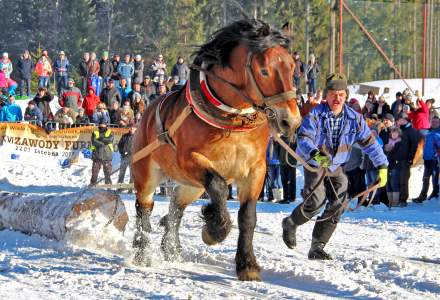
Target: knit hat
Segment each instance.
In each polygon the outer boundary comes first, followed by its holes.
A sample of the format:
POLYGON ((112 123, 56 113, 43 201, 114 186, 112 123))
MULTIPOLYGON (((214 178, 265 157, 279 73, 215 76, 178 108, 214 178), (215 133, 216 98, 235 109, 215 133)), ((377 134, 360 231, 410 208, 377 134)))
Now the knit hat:
POLYGON ((394 122, 395 120, 394 116, 392 114, 388 113, 384 116, 384 119, 394 122))
POLYGON ((326 79, 326 89, 329 90, 346 90, 347 88, 347 80, 345 75, 341 73, 333 73, 329 75, 328 75, 326 79))
POLYGON ((68 81, 68 83, 72 83, 70 82, 75 83, 74 79, 73 78, 69 78, 68 81))
POLYGON ((103 51, 103 56, 108 56, 109 54, 109 52, 107 51, 103 51))

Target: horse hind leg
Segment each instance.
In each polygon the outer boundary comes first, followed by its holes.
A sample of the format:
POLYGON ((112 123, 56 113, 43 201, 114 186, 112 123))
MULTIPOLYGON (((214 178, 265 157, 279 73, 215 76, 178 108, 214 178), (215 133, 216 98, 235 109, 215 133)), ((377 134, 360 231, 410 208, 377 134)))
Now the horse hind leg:
POLYGON ((151 231, 150 217, 153 209, 154 203, 153 197, 156 186, 160 184, 164 176, 162 172, 156 164, 151 159, 145 164, 141 164, 133 166, 133 170, 134 184, 137 192, 136 195, 136 230, 133 241, 133 246, 136 250, 134 259, 134 263, 138 265, 151 265, 151 257, 146 253, 150 245, 149 234, 151 231))
POLYGON ((203 207, 201 212, 203 220, 205 221, 205 225, 202 230, 202 240, 208 245, 213 245, 223 241, 230 232, 232 223, 227 208, 227 200, 229 192, 227 183, 225 179, 221 177, 218 173, 212 170, 208 170, 205 177, 204 186, 211 199, 211 202, 203 207))
POLYGON ((187 206, 199 197, 204 192, 203 188, 188 186, 178 186, 174 191, 173 196, 170 201, 169 210, 168 214, 162 218, 160 224, 165 227, 165 232, 162 239, 161 246, 162 251, 166 260, 171 261, 176 260, 180 258, 182 248, 180 243, 179 234, 179 229, 184 210, 187 206))

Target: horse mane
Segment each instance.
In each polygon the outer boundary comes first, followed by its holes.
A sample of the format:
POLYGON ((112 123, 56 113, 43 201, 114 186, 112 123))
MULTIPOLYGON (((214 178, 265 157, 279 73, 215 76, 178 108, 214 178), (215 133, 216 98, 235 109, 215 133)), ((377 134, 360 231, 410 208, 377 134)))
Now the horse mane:
POLYGON ((260 20, 247 18, 232 23, 214 33, 208 42, 200 46, 198 50, 192 55, 196 56, 196 61, 203 61, 209 64, 215 64, 223 66, 229 66, 229 54, 235 47, 241 44, 246 46, 254 53, 262 53, 268 49, 277 46, 288 48, 290 43, 290 39, 279 31, 270 27, 270 25, 260 20))

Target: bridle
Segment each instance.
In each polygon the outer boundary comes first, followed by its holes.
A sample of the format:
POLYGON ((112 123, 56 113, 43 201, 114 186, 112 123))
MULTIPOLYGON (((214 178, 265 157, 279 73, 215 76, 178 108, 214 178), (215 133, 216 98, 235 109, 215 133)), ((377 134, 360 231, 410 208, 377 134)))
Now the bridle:
POLYGON ((257 111, 265 114, 267 118, 271 120, 275 119, 277 116, 276 110, 272 107, 279 103, 287 101, 296 99, 296 94, 294 90, 287 91, 276 94, 268 97, 264 96, 260 88, 256 82, 252 69, 252 65, 251 65, 254 54, 249 50, 247 57, 245 68, 246 77, 248 78, 253 89, 257 95, 257 102, 239 89, 233 84, 222 78, 210 71, 205 67, 194 64, 190 65, 190 68, 204 73, 210 78, 228 86, 228 88, 234 92, 234 93, 239 94, 242 99, 253 107, 257 111))

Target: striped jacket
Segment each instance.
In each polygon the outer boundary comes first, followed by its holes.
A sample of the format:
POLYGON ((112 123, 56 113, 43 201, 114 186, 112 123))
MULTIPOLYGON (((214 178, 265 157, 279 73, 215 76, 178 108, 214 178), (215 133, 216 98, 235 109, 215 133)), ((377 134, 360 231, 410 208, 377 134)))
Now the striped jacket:
POLYGON ((368 155, 375 167, 384 166, 388 166, 388 161, 381 147, 374 137, 371 133, 363 117, 345 104, 344 107, 344 118, 338 149, 333 149, 332 142, 332 134, 329 120, 331 112, 327 104, 320 104, 314 108, 304 119, 298 133, 298 141, 297 152, 305 161, 310 160, 311 165, 317 166, 316 161, 310 159, 310 153, 314 150, 320 150, 331 155, 332 161, 331 165, 328 169, 332 172, 348 161, 352 145, 357 142, 361 147, 362 151, 368 155))

